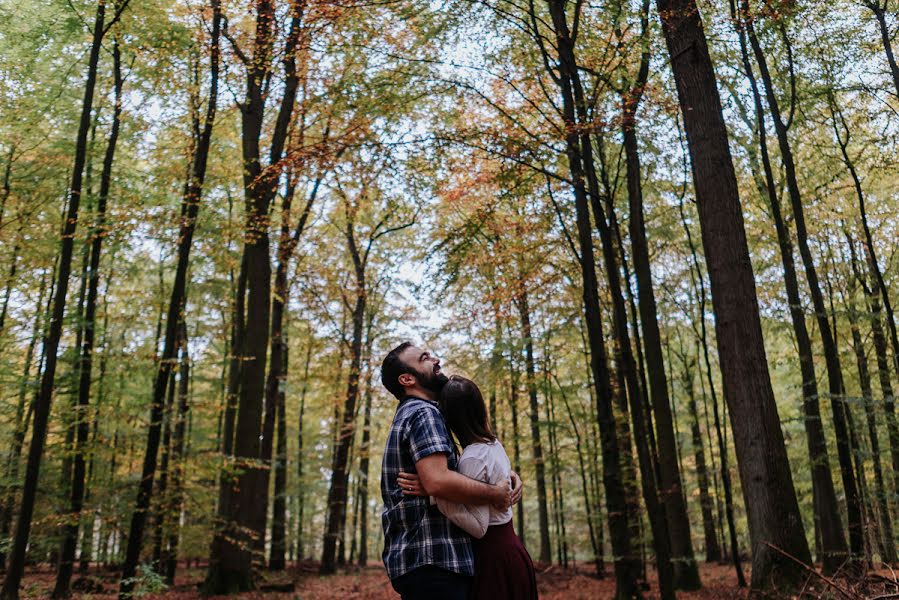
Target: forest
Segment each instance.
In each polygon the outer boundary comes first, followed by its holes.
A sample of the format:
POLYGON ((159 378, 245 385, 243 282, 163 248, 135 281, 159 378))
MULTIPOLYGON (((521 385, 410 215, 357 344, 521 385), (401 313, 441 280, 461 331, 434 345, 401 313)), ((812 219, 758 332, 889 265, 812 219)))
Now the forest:
POLYGON ((899 139, 899 3, 884 0, 52 0, 0 0, 0 600, 35 598, 396 598, 382 565, 380 464, 397 401, 380 384, 381 359, 407 339, 439 356, 445 370, 472 378, 483 390, 491 421, 524 485, 524 499, 514 507, 514 526, 534 561, 543 598, 899 598, 899 429, 894 390, 899 388, 897 143, 899 139))

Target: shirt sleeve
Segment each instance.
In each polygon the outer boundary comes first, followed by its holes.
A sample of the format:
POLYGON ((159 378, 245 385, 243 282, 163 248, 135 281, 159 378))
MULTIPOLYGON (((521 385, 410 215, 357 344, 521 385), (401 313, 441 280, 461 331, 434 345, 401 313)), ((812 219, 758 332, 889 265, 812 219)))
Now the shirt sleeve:
MULTIPOLYGON (((489 505, 472 505, 460 504, 437 498, 438 509, 453 523, 461 528, 469 534, 476 538, 483 538, 489 526, 490 510, 489 505)), ((487 482, 487 467, 485 462, 479 458, 469 457, 463 457, 459 465, 459 472, 475 480, 487 482)))
POLYGON ((446 427, 442 417, 437 409, 429 406, 422 406, 413 413, 408 422, 408 440, 413 462, 417 462, 423 458, 432 454, 439 453, 448 454, 452 452, 446 427))

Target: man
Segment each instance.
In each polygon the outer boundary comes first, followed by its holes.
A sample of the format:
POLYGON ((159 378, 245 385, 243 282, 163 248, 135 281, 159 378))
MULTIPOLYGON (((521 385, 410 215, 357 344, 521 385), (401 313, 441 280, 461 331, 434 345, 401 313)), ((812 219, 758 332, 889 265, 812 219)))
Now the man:
POLYGON ((381 517, 385 540, 383 559, 393 586, 404 600, 465 600, 474 570, 474 560, 469 536, 449 521, 427 497, 404 494, 402 473, 417 473, 421 486, 428 495, 466 504, 492 504, 504 510, 521 498, 521 482, 514 473, 511 490, 508 480, 493 486, 456 473, 457 459, 444 420, 437 406, 436 396, 448 379, 440 370, 440 360, 406 341, 389 352, 381 364, 381 383, 400 401, 388 436, 382 463, 381 491, 385 509, 381 517))

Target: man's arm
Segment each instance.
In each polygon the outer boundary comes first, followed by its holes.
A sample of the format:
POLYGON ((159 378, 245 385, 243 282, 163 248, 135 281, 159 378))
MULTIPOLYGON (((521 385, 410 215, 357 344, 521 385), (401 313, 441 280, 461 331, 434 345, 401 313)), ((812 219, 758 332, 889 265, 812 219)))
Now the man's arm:
POLYGON ((448 469, 446 454, 436 453, 424 457, 415 463, 416 469, 422 486, 427 494, 461 504, 491 504, 503 510, 511 506, 512 494, 508 480, 492 485, 475 480, 448 469))

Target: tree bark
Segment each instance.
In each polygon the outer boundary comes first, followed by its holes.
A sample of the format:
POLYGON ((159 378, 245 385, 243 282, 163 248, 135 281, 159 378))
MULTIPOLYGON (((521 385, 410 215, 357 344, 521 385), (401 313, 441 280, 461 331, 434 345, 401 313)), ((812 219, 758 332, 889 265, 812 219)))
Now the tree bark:
POLYGON ((723 384, 731 418, 753 548, 752 588, 756 590, 782 590, 801 585, 806 576, 804 569, 793 560, 785 558, 776 548, 807 564, 811 561, 794 489, 765 354, 757 297, 741 210, 738 189, 712 63, 696 0, 658 0, 657 4, 670 57, 686 131, 706 258, 708 263, 723 384))

